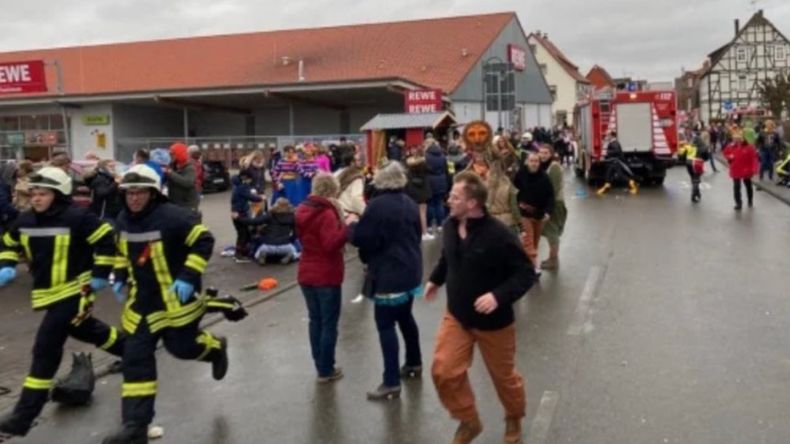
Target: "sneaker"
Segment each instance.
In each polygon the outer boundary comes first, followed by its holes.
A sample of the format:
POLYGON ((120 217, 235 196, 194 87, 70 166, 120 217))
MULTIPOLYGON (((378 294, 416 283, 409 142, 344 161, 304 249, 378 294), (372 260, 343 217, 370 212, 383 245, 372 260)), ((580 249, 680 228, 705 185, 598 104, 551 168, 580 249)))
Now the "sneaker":
POLYGON ((400 374, 401 378, 406 379, 417 379, 421 378, 422 372, 422 366, 409 366, 405 365, 401 367, 400 374))
POLYGON ((219 337, 218 339, 221 344, 221 348, 218 352, 218 354, 212 361, 212 375, 215 380, 222 380, 225 376, 228 370, 228 366, 229 366, 227 350, 228 350, 228 346, 227 339, 223 337, 219 337))
POLYGON ((479 418, 475 418, 474 420, 461 422, 456 430, 452 444, 470 444, 476 437, 480 435, 483 429, 483 426, 479 418))
POLYGON ((741 211, 742 209, 742 205, 739 204, 734 207, 735 212, 736 211, 741 211))
POLYGON ((18 436, 22 437, 26 436, 32 426, 32 421, 26 419, 16 413, 10 413, 0 418, 0 436, 5 435, 18 436))
POLYGON ((398 399, 400 395, 401 390, 401 386, 392 387, 382 384, 374 390, 367 393, 367 399, 375 401, 385 400, 389 400, 398 399))
POLYGON ((504 437, 504 444, 522 444, 522 438, 521 419, 517 418, 506 418, 506 431, 504 437))
POLYGON ((351 300, 352 305, 353 304, 357 304, 360 303, 364 301, 365 297, 363 294, 358 294, 355 298, 351 300))
POLYGON ((432 234, 428 233, 424 233, 422 237, 422 241, 430 241, 435 239, 435 238, 432 234))
POLYGON ((120 431, 105 438, 102 442, 102 444, 148 444, 148 431, 146 426, 134 423, 125 423, 120 431))
POLYGON ((240 264, 246 263, 250 263, 251 261, 249 258, 241 256, 235 256, 234 259, 235 263, 240 264))
POLYGON ((325 376, 319 376, 316 381, 320 384, 325 384, 333 382, 342 379, 344 375, 341 367, 336 367, 331 375, 325 376))
POLYGON ((559 267, 559 263, 558 258, 550 258, 540 263, 540 269, 545 270, 557 270, 559 267))

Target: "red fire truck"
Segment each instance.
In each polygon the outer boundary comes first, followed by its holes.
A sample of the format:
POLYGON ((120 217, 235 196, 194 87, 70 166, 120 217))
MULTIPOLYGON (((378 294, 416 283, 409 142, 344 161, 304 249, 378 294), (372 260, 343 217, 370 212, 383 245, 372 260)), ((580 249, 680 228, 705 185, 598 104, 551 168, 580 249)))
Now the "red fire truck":
POLYGON ((579 102, 575 108, 574 119, 579 142, 576 154, 576 172, 579 177, 583 177, 593 184, 598 184, 604 179, 606 172, 605 159, 608 135, 613 131, 617 131, 618 139, 623 149, 623 159, 640 179, 643 184, 663 184, 666 174, 666 169, 673 164, 672 156, 676 153, 678 145, 678 136, 676 95, 674 91, 644 91, 632 92, 604 89, 592 93, 590 97, 579 102))

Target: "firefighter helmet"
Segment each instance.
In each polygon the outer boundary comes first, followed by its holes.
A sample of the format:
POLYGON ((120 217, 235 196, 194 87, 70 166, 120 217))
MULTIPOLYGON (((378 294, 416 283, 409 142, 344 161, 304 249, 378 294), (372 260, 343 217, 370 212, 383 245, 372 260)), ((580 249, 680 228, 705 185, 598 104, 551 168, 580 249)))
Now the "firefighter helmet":
POLYGON ((138 188, 152 188, 158 191, 161 191, 160 176, 150 167, 144 164, 140 164, 132 167, 123 175, 120 186, 121 189, 138 188))
POLYGON ((29 182, 29 188, 47 188, 52 189, 61 193, 64 195, 70 195, 72 191, 72 180, 62 169, 55 167, 44 167, 30 175, 29 182))

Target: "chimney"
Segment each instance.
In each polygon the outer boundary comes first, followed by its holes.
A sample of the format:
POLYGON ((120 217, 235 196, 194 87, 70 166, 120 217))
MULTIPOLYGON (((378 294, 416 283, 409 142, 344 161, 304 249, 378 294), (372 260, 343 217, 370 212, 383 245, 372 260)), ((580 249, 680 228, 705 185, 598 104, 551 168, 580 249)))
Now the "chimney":
POLYGON ((735 34, 738 35, 740 31, 740 23, 739 19, 735 19, 734 24, 735 22, 735 34))

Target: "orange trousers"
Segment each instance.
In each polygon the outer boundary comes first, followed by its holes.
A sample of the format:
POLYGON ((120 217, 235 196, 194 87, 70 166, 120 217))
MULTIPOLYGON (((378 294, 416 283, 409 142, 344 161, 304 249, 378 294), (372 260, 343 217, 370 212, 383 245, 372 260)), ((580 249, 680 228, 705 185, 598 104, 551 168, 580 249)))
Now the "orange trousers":
POLYGON ((462 421, 470 421, 478 416, 473 391, 467 374, 473 360, 473 349, 476 342, 492 380, 499 398, 505 410, 507 418, 522 419, 526 412, 526 394, 523 379, 515 367, 516 333, 514 324, 499 330, 487 331, 465 329, 452 315, 446 312, 439 329, 432 367, 432 376, 440 400, 453 418, 462 421))
POLYGON ((545 224, 544 220, 540 220, 529 218, 522 218, 521 222, 522 234, 521 233, 522 244, 526 254, 534 266, 537 267, 538 251, 538 247, 541 236, 542 230, 545 224))

